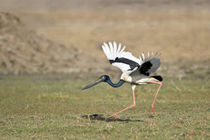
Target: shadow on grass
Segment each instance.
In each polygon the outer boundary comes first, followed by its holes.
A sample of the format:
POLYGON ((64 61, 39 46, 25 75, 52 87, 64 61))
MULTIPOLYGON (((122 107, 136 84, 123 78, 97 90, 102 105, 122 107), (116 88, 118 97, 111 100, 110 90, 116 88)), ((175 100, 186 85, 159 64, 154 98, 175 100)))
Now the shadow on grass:
POLYGON ((137 119, 133 120, 131 119, 127 119, 113 118, 107 118, 103 117, 103 114, 90 114, 88 115, 84 115, 81 117, 87 119, 92 120, 96 120, 110 122, 145 122, 142 120, 137 119))

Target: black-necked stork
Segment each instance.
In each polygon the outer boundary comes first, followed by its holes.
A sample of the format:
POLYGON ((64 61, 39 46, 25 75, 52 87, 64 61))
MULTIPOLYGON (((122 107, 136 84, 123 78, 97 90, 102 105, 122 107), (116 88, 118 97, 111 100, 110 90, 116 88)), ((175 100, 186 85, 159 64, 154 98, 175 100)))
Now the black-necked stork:
POLYGON ((119 68, 122 72, 121 78, 120 79, 118 83, 113 83, 108 75, 103 75, 99 77, 99 79, 83 88, 84 89, 90 88, 91 87, 101 82, 105 82, 109 84, 110 86, 115 87, 119 87, 125 83, 125 82, 130 83, 131 83, 132 87, 133 95, 133 104, 125 108, 120 111, 113 114, 113 115, 109 116, 109 118, 111 118, 128 109, 136 106, 135 95, 135 91, 136 85, 149 84, 158 84, 159 86, 155 95, 155 97, 151 106, 152 108, 153 113, 154 111, 154 106, 157 96, 162 85, 162 77, 158 75, 154 75, 153 73, 157 71, 157 70, 160 66, 160 59, 156 57, 153 53, 149 53, 146 55, 142 54, 139 58, 139 59, 135 57, 129 52, 125 51, 126 46, 123 46, 123 48, 121 48, 121 43, 117 44, 116 42, 110 43, 112 42, 107 42, 109 43, 105 43, 101 46, 107 58, 112 65, 119 68))

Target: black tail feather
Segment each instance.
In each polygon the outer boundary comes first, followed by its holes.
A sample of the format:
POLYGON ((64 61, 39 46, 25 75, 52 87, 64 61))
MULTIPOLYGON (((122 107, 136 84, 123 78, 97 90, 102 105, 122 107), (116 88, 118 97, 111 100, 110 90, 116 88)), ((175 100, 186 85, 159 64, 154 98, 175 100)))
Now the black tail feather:
POLYGON ((159 81, 163 81, 163 78, 159 75, 154 75, 156 76, 151 76, 154 78, 158 80, 159 81))

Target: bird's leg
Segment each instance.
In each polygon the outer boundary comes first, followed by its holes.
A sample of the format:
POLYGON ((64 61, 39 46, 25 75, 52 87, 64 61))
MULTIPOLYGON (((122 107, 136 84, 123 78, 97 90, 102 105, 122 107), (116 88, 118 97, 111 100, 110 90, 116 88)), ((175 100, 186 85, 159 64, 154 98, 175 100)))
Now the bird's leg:
POLYGON ((132 108, 136 106, 135 97, 135 89, 136 85, 132 85, 133 97, 133 104, 125 108, 118 112, 117 112, 110 116, 108 117, 111 118, 117 116, 118 114, 130 108, 132 108))
POLYGON ((159 84, 159 86, 155 95, 155 97, 151 106, 153 114, 155 112, 154 107, 155 102, 160 89, 162 85, 162 82, 158 82, 152 81, 153 82, 148 82, 154 84, 159 84))

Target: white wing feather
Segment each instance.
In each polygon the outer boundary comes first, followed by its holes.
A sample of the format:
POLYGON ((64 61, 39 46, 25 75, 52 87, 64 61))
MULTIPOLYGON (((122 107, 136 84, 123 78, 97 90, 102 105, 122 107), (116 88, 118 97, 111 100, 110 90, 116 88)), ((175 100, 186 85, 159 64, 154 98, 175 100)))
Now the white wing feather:
MULTIPOLYGON (((128 51, 124 51, 126 47, 127 46, 124 46, 122 47, 121 43, 117 44, 116 42, 107 42, 109 43, 104 43, 102 46, 102 48, 108 60, 115 61, 116 58, 124 58, 132 61, 138 64, 138 66, 139 66, 145 62, 153 59, 155 56, 152 51, 152 53, 147 52, 149 53, 146 54, 142 53, 139 59, 134 56, 129 52, 128 51)), ((112 65, 119 68, 122 72, 126 72, 131 73, 139 69, 135 68, 131 69, 130 65, 122 62, 113 62, 112 65)), ((154 60, 152 61, 155 65, 156 63, 158 64, 157 66, 153 66, 155 67, 148 72, 155 72, 159 66, 159 63, 154 61, 154 60)))
MULTIPOLYGON (((121 43, 117 44, 116 42, 111 42, 107 43, 104 43, 102 46, 102 48, 108 60, 112 60, 114 61, 117 57, 120 58, 125 58, 135 62, 139 64, 140 65, 141 60, 137 58, 130 53, 131 52, 124 51, 126 47, 127 46, 123 46, 122 50, 121 47, 121 43)), ((114 62, 116 63, 112 63, 112 65, 119 68, 123 72, 124 72, 131 69, 129 65, 124 63, 120 63, 114 62)))

